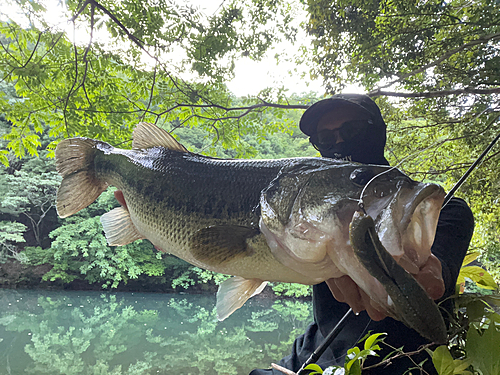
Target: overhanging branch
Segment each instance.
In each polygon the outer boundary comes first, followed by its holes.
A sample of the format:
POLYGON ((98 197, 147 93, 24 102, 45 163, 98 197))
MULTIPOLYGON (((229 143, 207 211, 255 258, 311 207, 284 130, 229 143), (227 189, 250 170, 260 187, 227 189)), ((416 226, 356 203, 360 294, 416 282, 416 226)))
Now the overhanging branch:
POLYGON ((445 53, 440 57, 434 61, 419 68, 411 72, 405 74, 401 76, 397 79, 387 84, 380 87, 374 91, 379 91, 383 89, 391 86, 402 81, 407 78, 423 72, 428 69, 437 65, 448 58, 466 49, 479 44, 483 44, 491 41, 500 39, 500 33, 491 34, 482 36, 477 39, 462 45, 445 53))
POLYGON ((381 89, 374 90, 366 94, 371 97, 383 96, 387 96, 409 98, 431 98, 438 97, 453 96, 465 94, 474 94, 483 95, 496 94, 500 94, 500 87, 486 89, 468 88, 449 90, 434 91, 411 93, 384 91, 381 89))

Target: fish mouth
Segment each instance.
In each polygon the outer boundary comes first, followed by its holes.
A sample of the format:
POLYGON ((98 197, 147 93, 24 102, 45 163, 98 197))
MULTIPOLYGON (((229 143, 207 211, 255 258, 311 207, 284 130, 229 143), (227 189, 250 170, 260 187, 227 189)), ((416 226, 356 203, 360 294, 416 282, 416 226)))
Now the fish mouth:
POLYGON ((417 187, 418 190, 413 193, 416 193, 414 200, 413 198, 406 207, 402 218, 401 223, 406 223, 406 228, 411 224, 414 214, 420 211, 425 212, 427 206, 432 205, 439 207, 439 211, 441 207, 444 200, 445 195, 444 191, 441 186, 431 183, 427 183, 419 188, 417 187))
POLYGON ((439 185, 433 184, 425 184, 417 194, 414 200, 410 202, 408 209, 404 211, 402 219, 402 241, 403 255, 399 260, 399 264, 412 274, 417 274, 422 266, 431 254, 431 248, 434 241, 439 215, 445 195, 444 191, 439 185))
POLYGON ((383 217, 378 219, 377 231, 383 245, 403 268, 410 273, 417 274, 423 265, 431 254, 431 247, 434 241, 439 215, 445 195, 443 188, 437 184, 429 183, 424 184, 418 183, 409 188, 401 187, 395 197, 387 206, 390 217, 383 217))

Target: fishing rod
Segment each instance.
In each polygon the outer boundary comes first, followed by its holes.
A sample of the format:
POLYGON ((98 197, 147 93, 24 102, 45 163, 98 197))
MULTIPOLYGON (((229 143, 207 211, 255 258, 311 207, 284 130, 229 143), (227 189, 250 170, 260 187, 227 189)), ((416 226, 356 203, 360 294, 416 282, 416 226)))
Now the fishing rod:
POLYGON ((340 333, 343 328, 344 328, 353 312, 351 307, 342 318, 332 330, 325 339, 311 355, 303 364, 297 373, 297 375, 301 375, 305 374, 305 368, 310 364, 317 362, 317 361, 327 348, 340 333))
MULTIPOLYGON (((297 375, 305 375, 306 373, 305 367, 312 363, 316 362, 345 326, 352 315, 354 316, 352 308, 350 308, 341 319, 324 340, 301 367, 297 373, 297 375)), ((450 201, 454 194, 463 184, 469 176, 500 138, 500 132, 483 152, 469 168, 448 193, 445 197, 442 208, 450 201)), ((496 117, 487 125, 489 126, 499 119, 500 117, 496 117)))

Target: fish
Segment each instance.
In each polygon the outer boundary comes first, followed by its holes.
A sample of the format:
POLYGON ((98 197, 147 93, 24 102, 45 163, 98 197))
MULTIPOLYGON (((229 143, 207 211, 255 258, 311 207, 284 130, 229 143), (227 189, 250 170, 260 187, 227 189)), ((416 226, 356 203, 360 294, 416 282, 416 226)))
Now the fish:
MULTIPOLYGON (((331 278, 349 275, 371 298, 374 304, 399 320, 408 322, 405 309, 393 307, 402 299, 391 299, 382 282, 369 273, 353 250, 349 226, 361 204, 373 221, 373 231, 397 266, 409 275, 416 274, 429 257, 445 190, 437 184, 416 182, 395 167, 368 165, 323 158, 293 158, 258 160, 213 158, 190 152, 169 133, 153 124, 140 122, 133 131, 132 149, 120 149, 98 140, 77 137, 61 140, 56 149, 56 169, 63 178, 57 194, 56 209, 61 218, 75 214, 95 201, 108 186, 114 186, 122 192, 126 204, 102 215, 101 221, 109 246, 121 246, 140 239, 147 239, 159 250, 176 256, 198 267, 233 276, 222 283, 217 293, 217 314, 220 321, 226 318, 253 296, 261 292, 269 281, 314 285, 331 278)), ((425 319, 426 311, 421 308, 418 312, 425 319)), ((419 322, 411 327, 419 330, 419 322)))

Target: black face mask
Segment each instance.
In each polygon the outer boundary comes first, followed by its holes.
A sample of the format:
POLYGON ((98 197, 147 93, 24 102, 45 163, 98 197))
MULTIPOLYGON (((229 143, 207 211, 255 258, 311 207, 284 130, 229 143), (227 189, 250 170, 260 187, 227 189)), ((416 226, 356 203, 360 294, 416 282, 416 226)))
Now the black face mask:
POLYGON ((344 123, 340 128, 333 130, 325 129, 311 136, 310 141, 315 148, 320 152, 323 157, 330 158, 351 160, 355 162, 371 164, 381 164, 388 165, 387 161, 384 157, 385 132, 380 132, 374 131, 373 120, 356 120, 344 123), (344 142, 336 143, 339 135, 344 142))
POLYGON ((329 129, 324 129, 313 135, 310 138, 311 143, 321 152, 323 150, 327 150, 337 143, 339 136, 344 142, 348 142, 358 138, 363 138, 367 133, 369 128, 373 126, 373 120, 354 120, 343 123, 341 127, 333 130, 329 129))
POLYGON ((343 142, 331 146, 327 149, 321 150, 317 147, 314 147, 320 151, 322 157, 338 159, 352 160, 352 146, 343 142))

